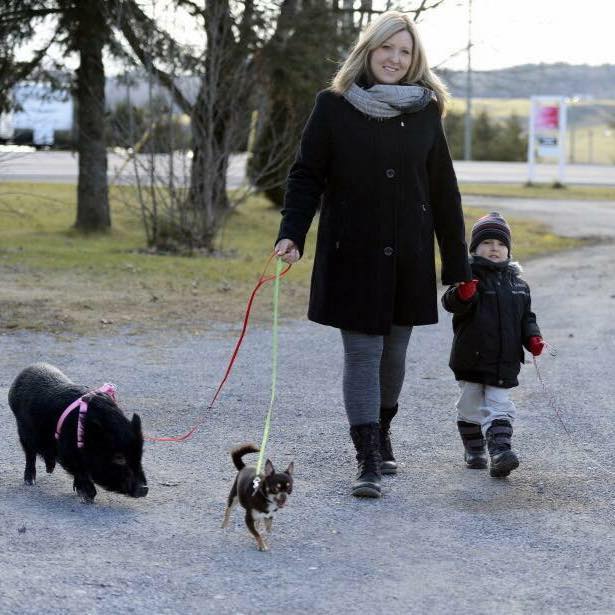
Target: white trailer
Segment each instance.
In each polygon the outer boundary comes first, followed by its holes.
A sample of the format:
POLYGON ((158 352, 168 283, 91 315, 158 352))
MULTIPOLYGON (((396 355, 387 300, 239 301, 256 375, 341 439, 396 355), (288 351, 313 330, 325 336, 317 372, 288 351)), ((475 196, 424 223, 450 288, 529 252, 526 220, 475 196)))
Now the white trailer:
POLYGON ((54 131, 72 132, 74 122, 74 111, 72 97, 67 93, 53 91, 48 85, 29 82, 23 82, 14 87, 12 92, 16 110, 0 115, 0 137, 4 140, 13 140, 20 131, 32 131, 32 144, 38 146, 54 145, 54 131))

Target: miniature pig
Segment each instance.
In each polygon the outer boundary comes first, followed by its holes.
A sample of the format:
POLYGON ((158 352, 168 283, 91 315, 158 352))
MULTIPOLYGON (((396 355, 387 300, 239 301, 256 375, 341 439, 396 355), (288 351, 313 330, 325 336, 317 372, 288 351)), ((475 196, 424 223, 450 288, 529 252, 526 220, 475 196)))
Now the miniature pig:
POLYGON ((143 440, 140 417, 135 413, 129 421, 115 402, 112 385, 104 392, 93 392, 87 387, 75 384, 53 365, 38 363, 25 368, 16 378, 9 391, 9 404, 16 418, 19 438, 26 457, 24 481, 31 486, 36 480, 36 454, 43 456, 48 474, 53 472, 57 460, 64 469, 74 477, 73 487, 86 503, 93 502, 96 494, 94 483, 105 489, 134 497, 144 497, 148 491, 147 482, 141 465, 143 440), (77 405, 71 411, 65 412, 74 401, 77 405))

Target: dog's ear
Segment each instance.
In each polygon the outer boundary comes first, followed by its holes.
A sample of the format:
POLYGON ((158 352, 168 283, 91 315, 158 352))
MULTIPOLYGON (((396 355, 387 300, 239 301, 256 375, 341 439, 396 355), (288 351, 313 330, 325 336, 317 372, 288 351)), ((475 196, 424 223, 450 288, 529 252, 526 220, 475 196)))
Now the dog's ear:
POLYGON ((268 458, 265 464, 265 478, 274 474, 274 467, 272 463, 268 458))
POLYGON ((294 471, 294 462, 291 462, 286 470, 286 474, 292 475, 294 471))

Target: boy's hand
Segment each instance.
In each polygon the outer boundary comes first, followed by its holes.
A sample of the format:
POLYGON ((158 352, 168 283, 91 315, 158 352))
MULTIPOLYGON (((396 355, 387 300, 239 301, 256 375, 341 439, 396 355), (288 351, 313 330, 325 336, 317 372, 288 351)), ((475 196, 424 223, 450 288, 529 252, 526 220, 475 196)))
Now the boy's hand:
POLYGON ((528 341, 528 348, 533 356, 539 356, 542 352, 545 346, 545 342, 544 342, 542 337, 538 336, 531 336, 528 341))
POLYGON ((480 280, 474 279, 468 282, 461 282, 457 288, 457 294, 459 298, 463 301, 468 301, 474 296, 476 292, 476 288, 479 281, 480 280))

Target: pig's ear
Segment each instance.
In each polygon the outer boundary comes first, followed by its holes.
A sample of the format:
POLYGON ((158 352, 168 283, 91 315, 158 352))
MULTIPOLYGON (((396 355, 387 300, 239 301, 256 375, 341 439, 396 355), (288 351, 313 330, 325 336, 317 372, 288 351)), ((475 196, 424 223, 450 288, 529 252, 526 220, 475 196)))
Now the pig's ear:
POLYGON ((135 413, 136 414, 133 414, 131 422, 134 432, 140 435, 142 431, 141 420, 139 415, 135 413))
POLYGON ((265 476, 271 476, 274 472, 274 467, 272 463, 268 458, 265 465, 265 476))

